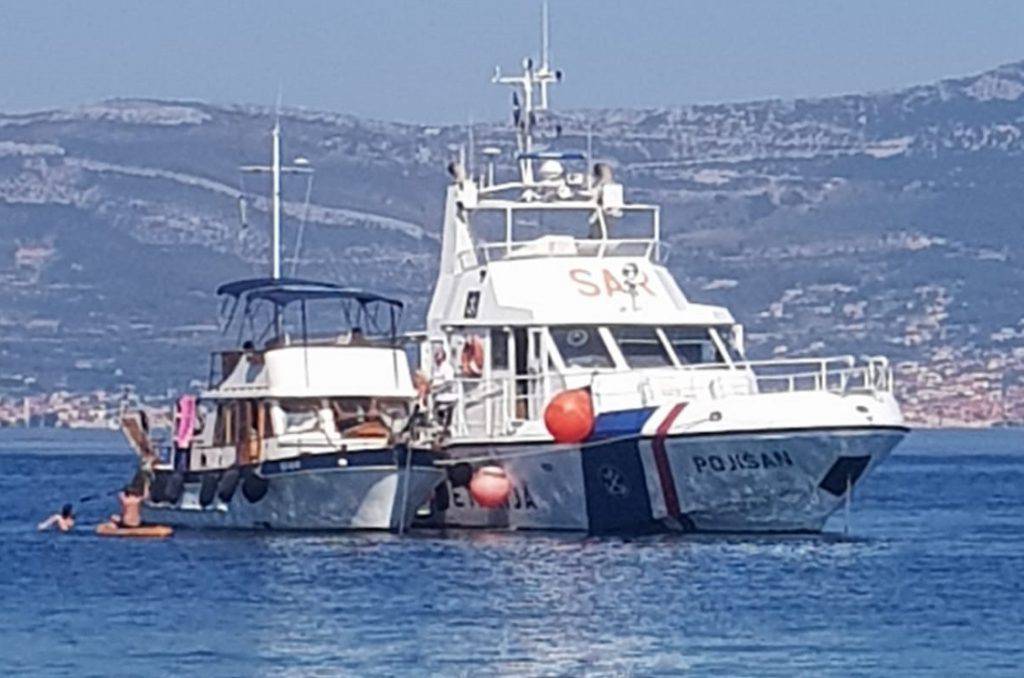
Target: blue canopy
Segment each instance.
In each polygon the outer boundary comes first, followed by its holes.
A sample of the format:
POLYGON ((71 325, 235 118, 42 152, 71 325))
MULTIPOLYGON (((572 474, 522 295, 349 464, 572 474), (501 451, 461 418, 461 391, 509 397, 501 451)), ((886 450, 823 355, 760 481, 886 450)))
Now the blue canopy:
POLYGON ((402 301, 366 290, 355 288, 345 287, 332 283, 292 278, 252 278, 227 283, 217 288, 217 294, 240 298, 244 296, 247 301, 265 300, 277 305, 283 306, 296 301, 324 299, 352 299, 362 304, 378 302, 401 308, 405 305, 402 301))
POLYGON ((558 160, 585 160, 587 156, 583 152, 577 151, 536 151, 527 153, 521 152, 516 154, 516 159, 543 160, 551 159, 558 160))
POLYGON ((305 279, 281 277, 282 278, 260 277, 234 281, 223 284, 217 288, 216 294, 236 297, 252 289, 280 284, 325 285, 329 285, 332 283, 323 283, 305 279))

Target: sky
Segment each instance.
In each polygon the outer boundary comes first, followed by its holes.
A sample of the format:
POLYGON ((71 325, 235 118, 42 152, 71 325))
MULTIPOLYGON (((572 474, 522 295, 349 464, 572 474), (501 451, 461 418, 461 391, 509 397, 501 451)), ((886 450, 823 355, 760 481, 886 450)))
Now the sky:
MULTIPOLYGON (((540 0, 499 2, 490 0, 234 1, 225 0, 111 1, 4 0, 0 5, 0 110, 15 112, 78 105, 115 97, 145 97, 272 105, 280 88, 286 105, 352 113, 380 119, 436 123, 495 119, 507 114, 507 92, 488 83, 495 65, 514 71, 524 56, 538 54, 540 0)), ((565 81, 552 91, 558 108, 642 107, 813 96, 889 89, 974 73, 1024 58, 1024 2, 997 0, 846 1, 818 0, 753 1, 723 0, 550 0, 552 61, 565 72, 565 81)))

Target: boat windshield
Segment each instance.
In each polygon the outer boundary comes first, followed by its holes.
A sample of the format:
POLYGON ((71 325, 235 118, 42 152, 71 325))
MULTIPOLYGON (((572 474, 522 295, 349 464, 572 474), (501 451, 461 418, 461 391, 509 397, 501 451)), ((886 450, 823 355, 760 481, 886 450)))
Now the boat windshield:
POLYGON ((723 364, 741 362, 745 359, 718 328, 709 326, 580 326, 550 326, 549 332, 556 350, 566 368, 603 369, 625 368, 629 369, 664 368, 680 366, 723 364))
POLYGON ((397 398, 354 397, 336 397, 328 399, 312 398, 281 398, 272 409, 274 420, 274 431, 277 435, 315 432, 320 433, 336 433, 342 436, 368 437, 373 435, 386 436, 391 428, 404 426, 409 416, 409 403, 397 398))
POLYGON ((563 327, 550 327, 550 333, 566 367, 596 368, 610 368, 614 366, 612 359, 600 335, 598 327, 573 326, 563 327))
POLYGON ((645 326, 624 326, 610 328, 611 333, 629 367, 638 368, 668 367, 674 364, 659 334, 657 328, 645 326))
POLYGON ((663 328, 665 335, 682 365, 690 365, 732 362, 742 362, 746 359, 742 355, 719 328, 708 327, 681 326, 683 327, 667 327, 663 328))

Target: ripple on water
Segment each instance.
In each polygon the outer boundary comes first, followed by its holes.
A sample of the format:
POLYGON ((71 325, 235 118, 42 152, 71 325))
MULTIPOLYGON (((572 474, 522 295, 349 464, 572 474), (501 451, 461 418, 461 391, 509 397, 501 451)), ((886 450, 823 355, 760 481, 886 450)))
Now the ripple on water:
MULTIPOLYGON (((1024 536, 1019 528, 1024 502, 1024 456, 959 433, 949 449, 929 457, 927 435, 881 468, 856 494, 849 538, 835 519, 823 535, 791 537, 658 536, 632 539, 573 536, 427 532, 400 538, 390 535, 178 534, 171 540, 144 543, 100 540, 85 532, 62 537, 35 534, 31 525, 62 502, 124 481, 131 459, 91 448, 84 454, 44 453, 0 453, 0 673, 149 675, 165 671, 208 675, 479 674, 482 670, 505 675, 601 674, 673 675, 683 670, 711 674, 814 675, 976 673, 1015 675, 1024 658, 1019 632, 1024 626, 1024 536), (967 447, 988 451, 973 458, 958 451, 967 447)), ((83 521, 96 522, 113 508, 101 500, 80 506, 83 521)))

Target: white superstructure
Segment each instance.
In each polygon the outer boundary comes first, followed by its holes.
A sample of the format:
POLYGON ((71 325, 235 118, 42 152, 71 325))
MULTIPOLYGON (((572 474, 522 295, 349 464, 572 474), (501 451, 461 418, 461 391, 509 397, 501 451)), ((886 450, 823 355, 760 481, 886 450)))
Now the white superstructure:
POLYGON ((631 202, 607 164, 594 163, 589 153, 553 151, 538 141, 550 85, 562 78, 548 63, 546 22, 540 67, 525 59, 521 75, 495 75, 494 82, 513 86, 516 176, 504 182, 495 175, 496 149, 486 148, 488 167, 478 175, 469 173, 465 161, 453 163, 446 196, 440 269, 429 310, 420 363, 434 384, 434 398, 451 406, 447 445, 451 467, 501 464, 515 486, 507 506, 492 510, 476 506, 465 487, 466 469, 453 474, 434 506, 439 525, 604 531, 675 529, 779 531, 821 529, 827 517, 848 498, 854 484, 887 456, 906 432, 892 389, 892 373, 884 357, 750 361, 744 355, 743 330, 726 308, 690 302, 662 262, 660 208, 631 202), (573 389, 588 389, 596 419, 589 437, 579 444, 556 444, 543 418, 553 397, 573 389))

